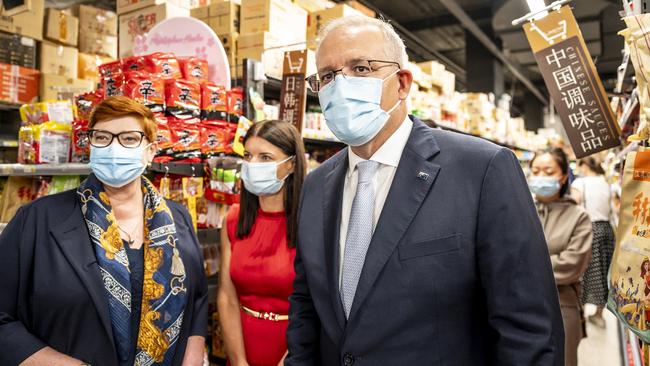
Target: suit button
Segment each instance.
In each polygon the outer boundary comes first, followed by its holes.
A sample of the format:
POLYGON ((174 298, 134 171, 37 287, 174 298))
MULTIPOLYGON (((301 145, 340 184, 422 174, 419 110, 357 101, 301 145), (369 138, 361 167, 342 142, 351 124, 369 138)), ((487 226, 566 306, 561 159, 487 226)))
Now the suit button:
POLYGON ((351 354, 347 353, 344 356, 343 361, 345 366, 352 366, 354 363, 354 358, 351 354))

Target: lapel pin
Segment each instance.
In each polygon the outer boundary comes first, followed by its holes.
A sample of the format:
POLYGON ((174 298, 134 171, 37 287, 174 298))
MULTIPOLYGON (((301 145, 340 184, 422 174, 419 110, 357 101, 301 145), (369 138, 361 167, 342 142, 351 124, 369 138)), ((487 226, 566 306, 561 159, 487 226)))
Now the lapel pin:
POLYGON ((420 180, 427 181, 429 177, 429 174, 423 172, 419 172, 417 176, 420 180))

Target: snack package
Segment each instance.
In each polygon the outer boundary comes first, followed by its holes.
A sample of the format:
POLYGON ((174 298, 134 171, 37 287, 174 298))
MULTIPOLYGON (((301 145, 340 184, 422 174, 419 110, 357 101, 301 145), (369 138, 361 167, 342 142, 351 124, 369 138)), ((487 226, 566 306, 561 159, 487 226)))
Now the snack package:
POLYGON ((147 68, 152 73, 159 75, 163 79, 181 79, 183 76, 179 62, 173 53, 168 53, 158 52, 144 57, 147 64, 147 68))
POLYGON ((200 117, 201 95, 201 89, 200 84, 185 80, 166 80, 165 86, 166 106, 167 115, 183 119, 196 118, 200 117))
MULTIPOLYGON (((243 93, 240 88, 233 88, 227 92, 228 94, 228 113, 232 116, 239 117, 243 115, 244 102, 243 93)), ((236 117, 234 120, 237 121, 236 117)))
POLYGON ((88 120, 75 120, 72 125, 72 148, 71 161, 77 163, 89 163, 90 145, 88 135, 88 120))
POLYGON ((179 58, 178 62, 179 61, 182 73, 184 79, 195 82, 202 82, 208 80, 208 63, 206 60, 195 57, 188 57, 186 58, 179 58))
POLYGON ((176 156, 180 158, 188 156, 180 154, 178 153, 199 152, 201 147, 200 140, 200 125, 197 119, 189 120, 185 120, 173 118, 169 118, 169 124, 172 136, 173 149, 176 156))
POLYGON ((133 72, 125 74, 126 82, 124 88, 124 95, 148 107, 153 113, 164 112, 165 104, 165 91, 164 93, 165 81, 156 74, 151 74, 143 72, 133 72))
POLYGON ((53 176, 49 186, 48 193, 50 195, 55 194, 74 189, 78 187, 80 183, 80 177, 77 175, 73 175, 71 176, 53 176))
POLYGON ((106 77, 111 76, 122 73, 122 60, 118 60, 116 61, 105 63, 103 64, 98 67, 99 71, 99 75, 102 79, 106 77))
POLYGON ((200 143, 201 141, 201 153, 207 156, 220 154, 225 152, 226 146, 228 144, 230 131, 226 122, 219 122, 210 124, 202 123, 201 127, 200 143))
POLYGON ((157 133, 158 155, 171 155, 173 152, 173 139, 169 124, 168 123, 167 117, 161 116, 156 116, 157 133))
POLYGON ((107 76, 103 77, 102 82, 102 88, 104 91, 104 97, 106 98, 114 96, 124 95, 125 75, 120 72, 107 76))
POLYGON ((153 71, 150 66, 151 65, 144 56, 132 56, 122 60, 122 73, 137 72, 143 72, 152 73, 153 71))
POLYGON ((103 89, 97 89, 99 90, 78 95, 75 98, 75 102, 77 113, 77 117, 82 120, 90 120, 90 116, 93 110, 104 98, 104 94, 103 89))
POLYGON ((48 101, 39 103, 25 104, 21 106, 20 113, 22 122, 26 124, 39 124, 44 122, 53 121, 64 123, 71 123, 74 119, 74 110, 72 102, 68 100, 62 100, 60 101, 48 101))
POLYGON ((33 103, 29 104, 23 104, 20 108, 19 112, 21 117, 21 121, 25 124, 38 124, 43 123, 49 121, 49 117, 47 113, 47 109, 44 103, 33 103))
POLYGON ((244 151, 243 140, 253 123, 242 115, 239 119, 239 123, 237 124, 236 131, 234 136, 232 149, 237 155, 244 156, 244 151))
MULTIPOLYGON (((198 223, 198 217, 199 213, 197 209, 197 205, 199 198, 204 196, 203 185, 203 178, 199 177, 183 177, 182 180, 183 193, 183 197, 186 201, 186 206, 190 215, 195 230, 197 229, 198 223)), ((207 205, 204 205, 204 214, 207 213, 207 205)))
POLYGON ((205 120, 214 121, 228 121, 228 95, 225 87, 209 82, 203 82, 201 85, 201 118, 205 120))
POLYGON ((40 125, 37 138, 39 144, 37 164, 61 164, 69 162, 71 143, 71 135, 72 129, 70 124, 64 124, 56 122, 47 122, 40 125))
MULTIPOLYGON (((230 123, 227 125, 228 131, 227 143, 225 146, 225 153, 228 154, 233 154, 234 152, 235 142, 237 137, 238 125, 230 123)), ((243 144, 242 147, 243 149, 243 144)))
POLYGON ((18 163, 23 164, 37 164, 38 148, 37 136, 41 126, 40 125, 28 125, 20 127, 18 135, 18 163))

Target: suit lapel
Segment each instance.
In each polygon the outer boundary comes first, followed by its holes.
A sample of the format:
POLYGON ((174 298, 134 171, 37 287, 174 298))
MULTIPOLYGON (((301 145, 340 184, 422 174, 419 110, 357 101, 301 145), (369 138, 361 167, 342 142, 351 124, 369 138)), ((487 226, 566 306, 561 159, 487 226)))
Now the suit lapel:
POLYGON ((339 283, 340 229, 342 205, 345 177, 348 166, 348 158, 347 149, 344 149, 338 159, 338 163, 326 177, 323 210, 324 208, 324 238, 325 256, 327 268, 327 278, 329 290, 333 308, 337 321, 341 330, 343 330, 345 322, 344 310, 341 302, 338 283, 339 283))
POLYGON ((51 232, 64 255, 81 280, 95 305, 97 311, 106 332, 111 342, 111 346, 115 349, 113 334, 110 318, 108 305, 108 301, 94 251, 81 210, 77 201, 75 204, 76 208, 73 213, 63 224, 52 229, 51 232))
POLYGON ((363 303, 379 274, 394 251, 415 216, 428 193, 433 185, 441 167, 428 160, 439 152, 439 150, 431 129, 418 120, 414 120, 412 131, 402 155, 366 256, 365 261, 357 288, 349 319, 354 317, 363 303))

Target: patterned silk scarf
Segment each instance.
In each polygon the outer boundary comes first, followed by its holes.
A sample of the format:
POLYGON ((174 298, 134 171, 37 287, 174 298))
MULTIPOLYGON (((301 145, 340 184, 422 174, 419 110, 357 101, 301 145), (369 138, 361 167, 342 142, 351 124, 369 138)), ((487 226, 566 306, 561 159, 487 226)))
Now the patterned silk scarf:
MULTIPOLYGON (((185 287, 185 270, 177 248, 177 235, 173 217, 165 201, 148 179, 142 177, 142 188, 144 196, 144 271, 141 315, 134 365, 171 365, 182 322, 187 299, 187 291, 185 287)), ((77 191, 82 205, 82 210, 98 261, 108 300, 112 328, 121 365, 128 360, 131 351, 131 285, 128 258, 119 233, 117 222, 102 184, 94 175, 90 175, 80 186, 77 191)))

